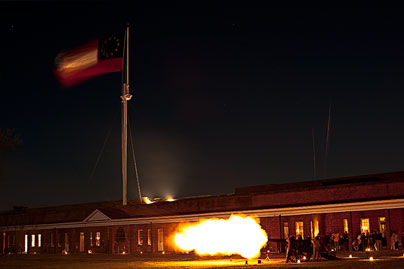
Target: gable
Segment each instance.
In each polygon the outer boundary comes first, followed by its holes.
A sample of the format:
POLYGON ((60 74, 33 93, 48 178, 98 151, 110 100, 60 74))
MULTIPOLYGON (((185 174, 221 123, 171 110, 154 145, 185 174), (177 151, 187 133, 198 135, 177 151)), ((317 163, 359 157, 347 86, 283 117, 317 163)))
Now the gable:
POLYGON ((97 209, 95 209, 88 217, 83 220, 84 222, 101 221, 106 221, 112 220, 109 217, 99 210, 97 209))

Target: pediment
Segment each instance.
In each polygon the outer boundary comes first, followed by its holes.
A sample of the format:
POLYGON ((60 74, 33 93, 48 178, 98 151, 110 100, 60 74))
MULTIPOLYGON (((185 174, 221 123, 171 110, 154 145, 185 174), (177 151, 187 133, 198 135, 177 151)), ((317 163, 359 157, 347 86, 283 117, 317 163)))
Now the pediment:
POLYGON ((102 212, 100 210, 96 209, 90 214, 90 215, 83 220, 84 222, 101 221, 108 221, 112 219, 110 218, 102 212))

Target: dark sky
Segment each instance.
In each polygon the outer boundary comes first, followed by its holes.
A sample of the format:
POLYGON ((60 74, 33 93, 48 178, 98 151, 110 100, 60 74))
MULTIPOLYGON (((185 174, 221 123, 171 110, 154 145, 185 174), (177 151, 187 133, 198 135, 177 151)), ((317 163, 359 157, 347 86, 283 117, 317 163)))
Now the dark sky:
MULTIPOLYGON (((2 151, 0 157, 0 209, 10 209, 14 204, 32 207, 121 199, 120 120, 121 75, 117 73, 101 76, 69 89, 63 89, 53 75, 54 59, 58 52, 101 37, 123 32, 126 22, 131 22, 131 92, 134 96, 129 105, 129 120, 132 131, 143 196, 162 197, 169 195, 176 197, 232 193, 235 187, 309 180, 313 179, 313 160, 312 128, 315 129, 317 159, 323 156, 329 104, 331 104, 331 124, 327 172, 317 172, 322 177, 336 177, 404 170, 404 24, 403 9, 277 9, 255 6, 186 6, 173 4, 166 7, 116 4, 108 3, 66 4, 46 3, 0 3, 0 48, 1 54, 0 129, 13 128, 23 137, 23 144, 14 151, 2 151), (94 176, 90 177, 105 139, 106 144, 94 176)), ((129 158, 128 197, 137 200, 137 188, 133 170, 133 160, 129 158)), ((316 165, 322 169, 325 163, 321 159, 316 165)))

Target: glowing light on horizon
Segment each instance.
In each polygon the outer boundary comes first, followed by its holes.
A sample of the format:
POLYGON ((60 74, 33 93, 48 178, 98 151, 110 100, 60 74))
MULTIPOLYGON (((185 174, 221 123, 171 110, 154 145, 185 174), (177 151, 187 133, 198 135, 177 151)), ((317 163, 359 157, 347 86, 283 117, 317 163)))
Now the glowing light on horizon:
POLYGON ((261 248, 265 246, 268 240, 266 232, 262 229, 257 218, 238 215, 233 215, 227 219, 208 219, 202 220, 195 224, 189 224, 183 225, 182 229, 174 237, 174 241, 176 246, 185 252, 194 250, 196 254, 201 256, 208 255, 227 255, 238 254, 248 259, 259 257, 261 248))
POLYGON ((142 199, 145 204, 149 204, 154 203, 148 198, 150 197, 142 197, 142 199))

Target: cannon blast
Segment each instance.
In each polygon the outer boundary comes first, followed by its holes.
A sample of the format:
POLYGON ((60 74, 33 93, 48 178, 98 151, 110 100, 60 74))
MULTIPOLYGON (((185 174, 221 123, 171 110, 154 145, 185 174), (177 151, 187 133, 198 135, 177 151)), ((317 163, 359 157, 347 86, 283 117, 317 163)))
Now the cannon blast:
POLYGON ((259 223, 259 219, 249 216, 233 215, 227 219, 208 219, 202 220, 197 223, 189 224, 185 224, 180 227, 180 231, 174 235, 175 245, 184 252, 194 250, 196 254, 201 256, 208 255, 227 255, 238 254, 248 259, 259 257, 261 248, 265 246, 268 240, 266 232, 262 229, 259 223))

